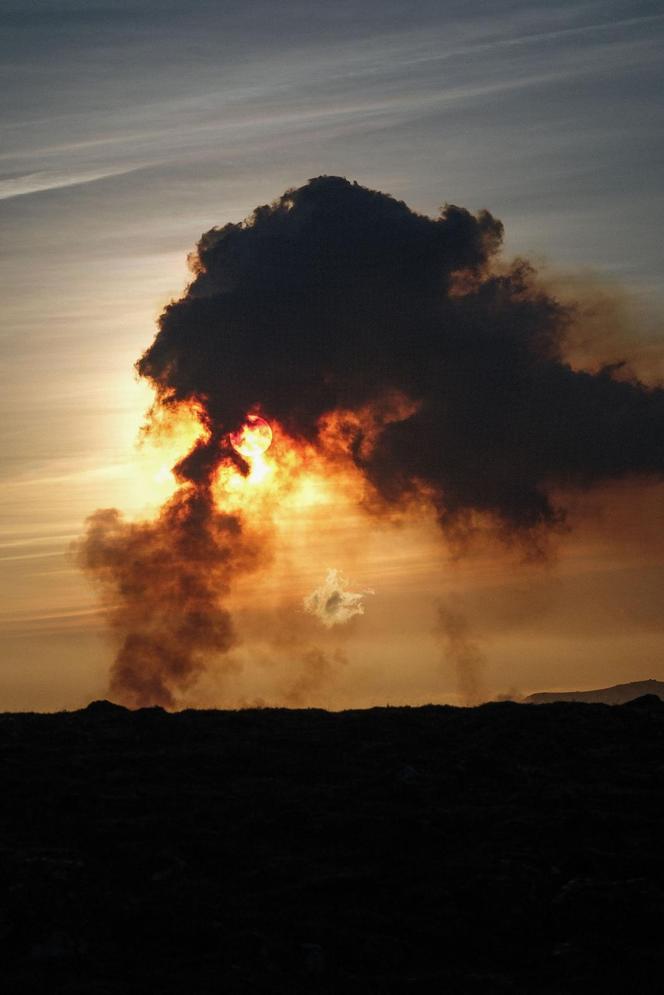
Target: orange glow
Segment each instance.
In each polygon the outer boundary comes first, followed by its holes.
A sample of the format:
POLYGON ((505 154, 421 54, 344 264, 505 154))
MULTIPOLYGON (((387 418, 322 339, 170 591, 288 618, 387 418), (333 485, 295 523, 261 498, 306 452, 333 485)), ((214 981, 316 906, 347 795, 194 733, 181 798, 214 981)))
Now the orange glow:
MULTIPOLYGON (((355 463, 354 452, 357 448, 363 457, 370 453, 381 430, 387 424, 410 417, 417 409, 417 404, 395 392, 354 412, 341 409, 320 418, 318 439, 315 444, 292 438, 276 421, 270 424, 257 413, 248 415, 244 427, 230 436, 230 443, 248 464, 249 472, 245 474, 227 460, 218 467, 213 486, 215 502, 219 508, 229 512, 241 512, 255 521, 269 517, 279 529, 287 520, 289 529, 296 529, 299 515, 325 515, 332 506, 336 515, 340 508, 355 508, 354 517, 364 514, 370 507, 379 510, 378 498, 355 463)), ((430 497, 423 492, 409 496, 410 504, 418 504, 420 513, 429 510, 430 497)), ((400 518, 407 505, 391 512, 380 506, 382 517, 400 518)), ((325 527, 321 518, 317 526, 325 527)))
POLYGON ((406 420, 418 410, 419 404, 397 391, 391 391, 384 395, 379 401, 370 403, 355 411, 340 409, 329 413, 320 419, 319 430, 322 448, 331 454, 350 456, 351 443, 359 441, 358 451, 360 456, 368 457, 372 452, 378 437, 385 426, 391 423, 406 420))
POLYGON ((260 456, 270 447, 272 440, 272 431, 267 421, 258 415, 251 414, 247 416, 247 420, 240 430, 231 434, 230 439, 231 444, 238 453, 248 460, 253 460, 260 456))
MULTIPOLYGON (((396 393, 357 412, 337 411, 321 419, 317 445, 293 438, 276 422, 270 423, 258 413, 249 413, 241 429, 229 435, 229 442, 245 461, 249 471, 244 473, 228 459, 221 458, 214 477, 213 496, 218 509, 230 513, 240 513, 254 523, 268 519, 279 529, 285 527, 291 532, 304 528, 301 516, 316 516, 318 529, 323 528, 325 515, 334 507, 336 516, 343 507, 343 516, 354 518, 376 504, 376 497, 355 465, 351 454, 355 438, 361 436, 361 453, 370 451, 383 425, 410 416, 417 406, 396 393)), ((172 496, 179 484, 172 470, 199 442, 211 438, 203 410, 195 402, 152 408, 148 429, 142 435, 134 477, 133 496, 138 509, 155 509, 172 496)), ((398 512, 380 508, 383 517, 401 518, 398 512)), ((428 503, 426 495, 420 494, 420 510, 428 503)))
POLYGON ((271 445, 273 437, 272 429, 267 421, 257 414, 249 414, 245 423, 240 430, 230 435, 230 442, 233 447, 248 463, 250 470, 247 480, 252 484, 261 483, 270 475, 271 467, 264 454, 271 445))
POLYGON ((347 459, 340 459, 338 454, 322 453, 310 444, 291 438, 277 422, 270 426, 255 414, 248 430, 247 426, 230 441, 248 464, 249 472, 245 474, 228 461, 220 464, 212 487, 217 507, 229 512, 240 512, 254 522, 268 518, 278 527, 287 519, 294 527, 299 514, 312 509, 342 503, 348 494, 356 502, 361 499, 364 488, 361 476, 347 459), (257 425, 261 434, 254 432, 257 425), (269 449, 263 448, 269 440, 269 449))
POLYGON ((132 488, 133 502, 141 509, 158 507, 174 493, 178 484, 172 469, 194 446, 198 441, 209 436, 209 432, 202 421, 202 413, 198 405, 192 403, 152 410, 149 426, 142 434, 133 459, 132 488))

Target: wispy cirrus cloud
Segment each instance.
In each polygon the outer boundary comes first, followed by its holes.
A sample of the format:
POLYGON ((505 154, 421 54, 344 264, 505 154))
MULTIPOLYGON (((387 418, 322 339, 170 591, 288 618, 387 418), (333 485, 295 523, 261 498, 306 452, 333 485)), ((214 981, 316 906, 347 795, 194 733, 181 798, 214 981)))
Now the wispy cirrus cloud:
POLYGON ((55 189, 91 183, 101 180, 134 172, 145 167, 141 165, 133 165, 111 168, 74 172, 38 171, 16 176, 0 179, 0 199, 7 199, 55 189))

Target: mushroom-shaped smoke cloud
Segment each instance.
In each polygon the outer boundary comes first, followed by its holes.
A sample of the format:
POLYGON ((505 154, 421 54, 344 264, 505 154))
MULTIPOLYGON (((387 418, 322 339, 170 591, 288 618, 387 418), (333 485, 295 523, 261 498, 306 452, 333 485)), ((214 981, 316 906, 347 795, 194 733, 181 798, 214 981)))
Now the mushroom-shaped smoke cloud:
MULTIPOLYGON (((196 679, 210 654, 227 653, 237 639, 224 599, 237 575, 257 570, 270 559, 270 513, 253 517, 241 503, 226 501, 221 470, 243 474, 248 470, 241 448, 230 443, 249 418, 261 416, 280 428, 281 437, 325 460, 344 462, 362 482, 366 506, 383 511, 413 498, 434 507, 442 527, 453 534, 481 519, 494 523, 505 536, 521 536, 531 543, 563 516, 554 494, 633 474, 661 474, 664 469, 664 389, 617 378, 614 366, 591 372, 571 368, 562 352, 571 314, 538 284, 533 270, 522 261, 507 267, 497 261, 503 226, 490 214, 447 205, 438 218, 423 217, 393 198, 338 177, 322 176, 254 211, 248 221, 210 230, 198 242, 193 279, 181 299, 165 308, 154 340, 136 367, 153 384, 160 412, 183 403, 197 412, 204 431, 196 447, 175 467, 181 486, 154 521, 131 524, 110 510, 94 514, 78 550, 79 562, 100 581, 120 646, 112 674, 112 688, 126 703, 174 705, 196 679)), ((329 576, 323 591, 311 596, 329 622, 361 611, 361 600, 329 576)))
MULTIPOLYGON (((453 527, 475 513, 491 516, 504 531, 526 533, 557 522, 561 514, 551 496, 556 487, 584 487, 603 480, 664 470, 664 390, 615 379, 613 367, 594 374, 573 369, 563 360, 562 345, 569 318, 567 311, 537 285, 532 269, 522 261, 500 271, 492 264, 501 243, 502 224, 484 210, 475 216, 460 207, 447 206, 435 220, 413 212, 402 202, 338 177, 322 176, 257 210, 247 222, 210 230, 198 243, 194 278, 183 297, 165 310, 156 339, 137 364, 140 374, 152 381, 163 403, 194 400, 205 408, 214 441, 241 424, 247 412, 258 408, 268 420, 275 419, 293 436, 320 443, 321 419, 332 412, 359 412, 380 406, 388 396, 406 398, 403 417, 390 417, 369 435, 361 419, 348 424, 348 452, 384 500, 394 502, 423 489, 435 505, 442 525, 453 527)), ((185 476, 204 472, 209 461, 203 451, 185 467, 185 476)))

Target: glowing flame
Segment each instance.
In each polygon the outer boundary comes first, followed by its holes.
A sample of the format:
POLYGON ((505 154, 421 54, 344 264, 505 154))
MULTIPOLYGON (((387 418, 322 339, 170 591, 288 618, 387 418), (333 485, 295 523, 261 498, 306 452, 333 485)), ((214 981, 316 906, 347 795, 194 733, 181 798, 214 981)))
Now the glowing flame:
POLYGON ((250 462, 260 457, 270 447, 272 440, 272 431, 267 421, 258 415, 252 414, 247 416, 247 420, 240 430, 230 435, 230 443, 237 452, 250 462))
POLYGON ((197 405, 183 403, 176 406, 153 411, 150 429, 141 436, 140 443, 135 449, 127 465, 129 495, 124 504, 125 510, 142 514, 151 508, 151 514, 176 491, 178 483, 172 469, 198 442, 210 434, 202 422, 200 410, 197 405))
POLYGON ((250 414, 241 429, 230 435, 230 442, 234 449, 246 460, 250 468, 248 479, 250 483, 262 483, 270 473, 271 467, 264 455, 272 442, 272 430, 268 422, 260 416, 255 414, 250 414))

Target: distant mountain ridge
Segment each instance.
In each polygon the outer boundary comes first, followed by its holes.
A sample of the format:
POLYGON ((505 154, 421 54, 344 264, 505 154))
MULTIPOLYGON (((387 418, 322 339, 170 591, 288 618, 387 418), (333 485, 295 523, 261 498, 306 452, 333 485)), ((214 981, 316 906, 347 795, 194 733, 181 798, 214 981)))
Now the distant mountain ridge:
POLYGON ((523 699, 525 703, 534 704, 542 704, 560 701, 574 701, 590 703, 603 703, 613 705, 623 704, 645 695, 655 695, 664 701, 664 682, 652 679, 642 681, 632 682, 599 689, 584 691, 552 692, 541 692, 533 694, 523 699))

